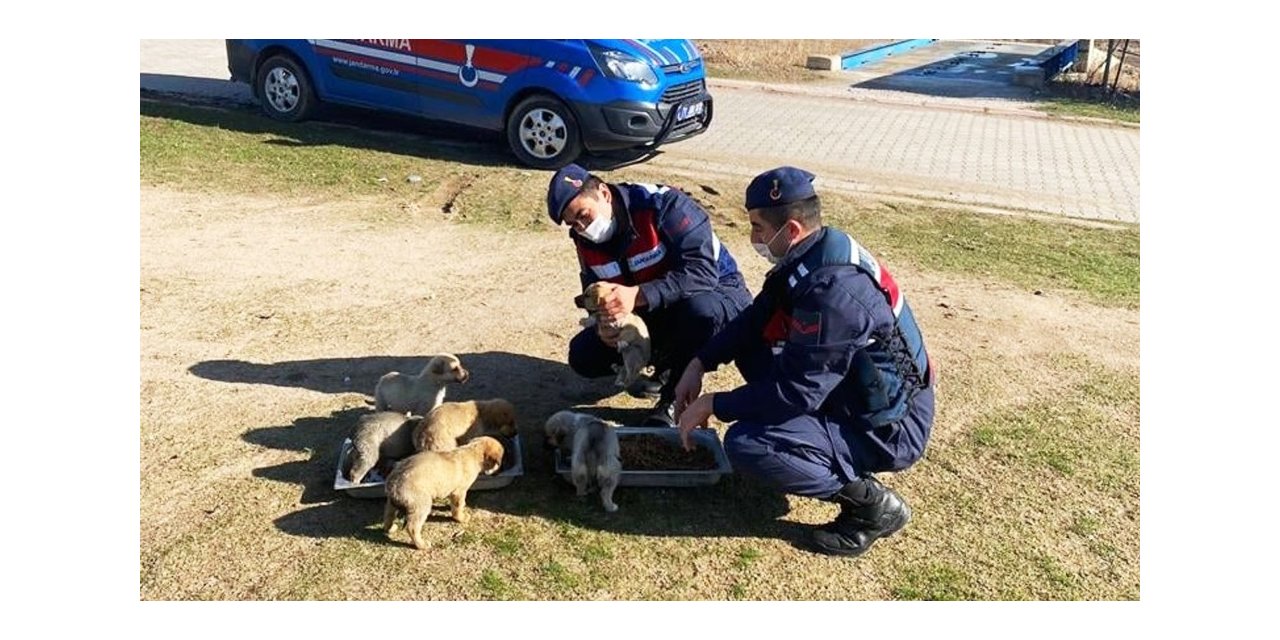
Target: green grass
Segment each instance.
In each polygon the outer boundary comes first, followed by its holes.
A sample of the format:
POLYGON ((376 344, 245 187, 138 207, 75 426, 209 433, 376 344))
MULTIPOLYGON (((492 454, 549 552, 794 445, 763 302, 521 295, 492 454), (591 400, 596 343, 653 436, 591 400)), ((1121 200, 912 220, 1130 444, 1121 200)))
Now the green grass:
POLYGON ((1107 102, 1066 97, 1052 97, 1039 104, 1037 108, 1045 112, 1058 115, 1107 119, 1130 123, 1140 123, 1140 108, 1135 105, 1121 104, 1113 105, 1107 102))
POLYGON ((738 569, 744 569, 748 568, 757 560, 764 555, 758 550, 752 547, 748 547, 740 550, 737 557, 733 562, 733 566, 738 569))
MULTIPOLYGON (((394 134, 323 123, 288 124, 272 122, 252 111, 201 108, 159 103, 143 103, 141 121, 141 182, 184 189, 307 197, 365 197, 388 203, 362 214, 385 224, 412 224, 416 218, 399 212, 410 207, 435 212, 443 219, 515 229, 547 230, 544 212, 546 173, 507 166, 506 150, 498 143, 444 146, 413 134, 394 134), (405 183, 407 175, 422 176, 420 184, 405 183)), ((1007 282, 1030 291, 1066 290, 1078 292, 1091 302, 1134 309, 1139 305, 1139 227, 1097 228, 1059 222, 975 214, 937 208, 870 202, 833 193, 823 195, 827 222, 847 230, 892 266, 902 261, 921 268, 1007 282)), ((723 237, 747 232, 740 203, 745 180, 714 179, 717 195, 709 195, 692 184, 683 185, 712 215, 723 237)), ((603 174, 606 178, 671 183, 672 177, 645 165, 603 174)))
POLYGON ((970 589, 968 585, 969 579, 965 574, 955 568, 941 564, 931 564, 923 567, 908 569, 897 584, 890 589, 894 598, 905 600, 935 600, 939 601, 970 600, 977 599, 977 593, 970 589))
POLYGON ((485 596, 490 599, 501 600, 510 599, 514 595, 514 591, 510 584, 497 572, 491 569, 486 569, 483 573, 480 580, 480 587, 485 596))
POLYGON ((1140 254, 1139 227, 1099 228, 1038 220, 973 214, 892 204, 858 206, 855 201, 836 195, 824 204, 824 219, 854 235, 891 267, 898 260, 906 260, 923 268, 1013 283, 1031 291, 1063 289, 1084 293, 1092 302, 1137 309, 1139 298, 1140 254))

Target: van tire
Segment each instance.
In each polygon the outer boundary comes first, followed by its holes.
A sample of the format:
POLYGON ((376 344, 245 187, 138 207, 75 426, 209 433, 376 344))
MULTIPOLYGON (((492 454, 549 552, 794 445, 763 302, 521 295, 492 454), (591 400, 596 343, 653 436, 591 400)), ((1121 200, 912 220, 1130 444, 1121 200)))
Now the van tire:
POLYGON ((540 169, 557 169, 576 160, 583 150, 580 130, 573 112, 563 102, 549 95, 539 94, 526 97, 512 110, 506 124, 507 141, 512 151, 523 164, 540 169))
POLYGON ((286 122, 296 122, 307 119, 313 112, 317 103, 311 81, 304 68, 290 57, 283 55, 275 55, 265 61, 258 69, 255 85, 255 93, 265 113, 273 119, 286 122))

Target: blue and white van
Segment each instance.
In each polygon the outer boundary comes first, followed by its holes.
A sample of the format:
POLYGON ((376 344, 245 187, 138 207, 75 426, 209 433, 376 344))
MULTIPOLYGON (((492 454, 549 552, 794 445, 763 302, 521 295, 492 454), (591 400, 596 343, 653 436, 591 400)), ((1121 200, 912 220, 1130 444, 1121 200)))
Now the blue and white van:
POLYGON ((503 132, 519 161, 537 168, 557 168, 575 160, 583 152, 655 146, 703 133, 712 122, 712 99, 706 89, 704 61, 690 40, 393 40, 381 39, 313 40, 226 40, 228 64, 233 80, 249 83, 268 116, 289 122, 307 118, 321 101, 384 110, 503 132))

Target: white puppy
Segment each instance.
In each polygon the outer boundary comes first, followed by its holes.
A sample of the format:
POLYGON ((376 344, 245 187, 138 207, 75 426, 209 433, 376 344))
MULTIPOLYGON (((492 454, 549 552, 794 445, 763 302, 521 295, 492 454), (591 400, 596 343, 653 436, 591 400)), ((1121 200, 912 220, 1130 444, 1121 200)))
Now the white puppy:
POLYGON ((548 445, 569 453, 571 457, 571 475, 579 496, 586 496, 593 484, 597 485, 605 511, 612 513, 618 509, 612 498, 621 474, 620 454, 617 433, 613 425, 594 416, 562 410, 550 417, 544 427, 548 445))
POLYGON ((376 411, 392 411, 422 416, 441 404, 444 400, 447 385, 455 382, 464 383, 469 379, 469 373, 462 367, 458 358, 450 354, 441 354, 433 357, 418 375, 412 376, 393 371, 382 376, 378 382, 374 394, 376 411))

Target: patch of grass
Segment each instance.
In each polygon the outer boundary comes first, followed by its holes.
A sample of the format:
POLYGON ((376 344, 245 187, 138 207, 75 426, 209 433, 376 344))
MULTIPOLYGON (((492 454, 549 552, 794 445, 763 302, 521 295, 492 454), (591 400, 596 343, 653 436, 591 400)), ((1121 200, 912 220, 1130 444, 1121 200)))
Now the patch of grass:
POLYGON ((581 583, 580 578, 557 561, 552 560, 545 563, 539 568, 541 573, 547 577, 557 588, 566 589, 576 589, 581 583))
POLYGON ((731 599, 740 600, 746 598, 747 594, 747 590, 745 585, 739 582, 734 582, 730 588, 729 595, 731 599))
POLYGON ((592 563, 613 558, 613 553, 608 544, 604 541, 600 539, 596 539, 584 543, 579 549, 579 554, 582 560, 587 563, 592 563))
POLYGON ((747 547, 740 550, 732 565, 737 569, 745 569, 751 566, 757 560, 763 556, 760 551, 752 547, 747 547))
POLYGON ((1074 588, 1076 584, 1075 578, 1056 560, 1049 556, 1041 556, 1037 559, 1037 563, 1043 575, 1051 584, 1060 589, 1068 590, 1074 588))
POLYGON ((892 267, 896 259, 905 259, 924 268, 1010 282, 1030 290, 1064 289, 1082 292, 1095 303, 1136 309, 1139 301, 1140 261, 1139 227, 1130 225, 1109 229, 1030 219, 1009 218, 891 204, 869 206, 839 195, 825 197, 833 202, 824 204, 824 219, 852 234, 892 267))
POLYGON ((480 587, 487 599, 504 600, 509 599, 514 595, 514 591, 510 584, 500 575, 492 569, 486 569, 483 573, 480 580, 480 587))
POLYGON ((889 589, 895 599, 908 600, 972 600, 979 596, 968 586, 969 578, 960 571, 950 566, 936 563, 921 567, 912 567, 905 570, 900 583, 889 589))
POLYGON ((1036 108, 1049 113, 1067 116, 1098 118, 1130 123, 1140 123, 1140 102, 1130 100, 1119 100, 1114 103, 1104 97, 1096 99, 1063 95, 1052 95, 1038 104, 1036 108))
POLYGON ((1068 530, 1081 536, 1090 536, 1098 530, 1100 524, 1098 519, 1078 512, 1074 517, 1068 530))
POLYGON ((981 419, 970 435, 972 445, 992 451, 1003 463, 1020 466, 1027 465, 1052 469, 1064 476, 1071 477, 1082 471, 1099 480, 1120 479, 1136 480, 1137 454, 1115 440, 1115 435, 1107 433, 1106 422, 1077 387, 1075 392, 992 413, 981 419))
POLYGON ((514 556, 520 553, 524 547, 522 540, 522 534, 513 528, 508 527, 485 535, 484 542, 500 554, 508 556, 514 556))

